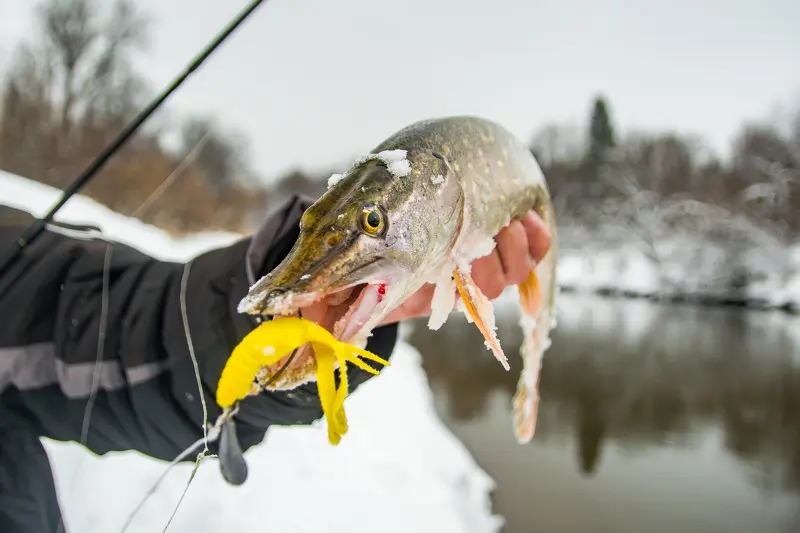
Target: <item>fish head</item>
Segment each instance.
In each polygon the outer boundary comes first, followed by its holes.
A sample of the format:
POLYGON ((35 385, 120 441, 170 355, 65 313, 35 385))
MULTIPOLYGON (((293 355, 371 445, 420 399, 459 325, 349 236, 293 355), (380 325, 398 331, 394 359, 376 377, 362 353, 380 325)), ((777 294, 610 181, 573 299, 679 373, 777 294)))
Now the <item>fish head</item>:
MULTIPOLYGON (((373 325, 424 283, 417 284, 415 278, 425 263, 431 240, 437 234, 431 230, 430 210, 411 176, 398 177, 386 162, 376 158, 359 162, 326 191, 301 217, 298 238, 289 253, 279 265, 255 284, 240 304, 239 311, 253 314, 274 315, 293 314, 296 310, 342 292, 342 301, 351 296, 351 307, 361 308, 355 321, 357 326, 373 325)), ((345 338, 354 331, 351 327, 343 334, 345 338)), ((429 158, 436 164, 436 158, 429 158)))

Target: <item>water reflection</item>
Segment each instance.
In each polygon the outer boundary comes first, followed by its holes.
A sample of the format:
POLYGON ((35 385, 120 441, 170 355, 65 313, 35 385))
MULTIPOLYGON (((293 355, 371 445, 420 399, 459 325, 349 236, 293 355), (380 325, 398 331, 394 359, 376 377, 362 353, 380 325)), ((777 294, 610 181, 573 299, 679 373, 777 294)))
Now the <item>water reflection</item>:
POLYGON ((476 328, 454 315, 442 330, 432 333, 420 321, 408 337, 421 352, 441 416, 498 484, 494 506, 508 521, 506 533, 541 531, 674 531, 676 527, 701 532, 800 531, 797 511, 800 498, 800 321, 784 315, 677 306, 658 306, 645 302, 562 295, 559 307, 559 323, 543 368, 539 422, 534 443, 518 447, 511 431, 510 400, 515 390, 519 360, 516 354, 521 340, 514 309, 500 310, 498 334, 513 365, 507 374, 487 351, 476 328))

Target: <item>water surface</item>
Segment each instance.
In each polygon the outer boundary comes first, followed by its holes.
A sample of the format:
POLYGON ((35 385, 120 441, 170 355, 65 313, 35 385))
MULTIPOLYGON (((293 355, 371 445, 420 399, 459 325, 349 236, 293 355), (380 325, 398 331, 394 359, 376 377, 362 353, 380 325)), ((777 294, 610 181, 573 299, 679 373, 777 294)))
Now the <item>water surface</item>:
POLYGON ((800 531, 800 320, 775 313, 676 306, 563 294, 560 299, 558 325, 544 363, 538 426, 534 442, 522 447, 515 442, 511 428, 510 403, 519 370, 518 348, 521 339, 514 310, 499 312, 499 333, 513 370, 507 374, 484 346, 477 329, 455 314, 439 332, 429 332, 423 322, 417 322, 408 340, 420 350, 441 417, 498 485, 493 495, 494 510, 506 518, 504 533, 614 532, 785 533, 800 531))

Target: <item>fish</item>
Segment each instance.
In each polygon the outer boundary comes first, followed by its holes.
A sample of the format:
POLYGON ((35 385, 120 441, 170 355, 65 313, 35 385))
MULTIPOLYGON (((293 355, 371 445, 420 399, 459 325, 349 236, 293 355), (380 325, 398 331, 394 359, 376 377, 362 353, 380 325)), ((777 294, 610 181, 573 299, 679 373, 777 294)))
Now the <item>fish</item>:
MULTIPOLYGON (((300 216, 298 238, 284 259, 252 286, 239 303, 238 312, 268 316, 296 316, 305 307, 324 298, 347 309, 332 325, 333 337, 345 343, 364 348, 371 333, 394 310, 426 284, 435 285, 427 327, 437 331, 454 311, 461 312, 481 331, 487 348, 507 371, 512 368, 497 336, 494 305, 471 278, 471 262, 493 252, 497 232, 532 209, 541 217, 551 233, 551 244, 545 256, 531 268, 527 280, 517 286, 523 342, 520 351, 522 366, 512 404, 513 431, 519 444, 530 442, 535 432, 539 401, 539 385, 543 355, 550 345, 550 334, 556 323, 554 302, 557 289, 557 235, 556 218, 546 179, 534 155, 516 136, 496 122, 482 117, 465 115, 428 118, 404 126, 354 162, 346 172, 330 176, 327 190, 300 216)), ((275 389, 291 389, 315 379, 315 367, 312 356, 296 362, 270 385, 275 389)), ((261 382, 275 376, 280 361, 260 374, 261 382)))

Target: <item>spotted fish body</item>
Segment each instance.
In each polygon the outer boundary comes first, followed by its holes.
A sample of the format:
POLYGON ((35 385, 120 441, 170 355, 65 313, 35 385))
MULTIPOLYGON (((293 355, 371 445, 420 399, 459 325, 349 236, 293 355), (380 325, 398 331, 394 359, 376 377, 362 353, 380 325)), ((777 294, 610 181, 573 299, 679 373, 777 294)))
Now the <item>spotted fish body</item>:
POLYGON ((483 118, 462 116, 422 120, 399 131, 356 162, 345 174, 332 177, 328 191, 302 216, 300 237, 283 263, 253 286, 239 307, 243 313, 284 314, 329 294, 359 285, 364 287, 349 313, 336 326, 335 334, 345 341, 363 345, 373 329, 393 310, 426 283, 436 284, 429 327, 439 329, 455 306, 461 308, 483 333, 488 347, 507 370, 510 366, 496 336, 492 304, 471 281, 470 262, 493 251, 495 235, 513 219, 535 209, 551 231, 552 243, 547 255, 533 268, 527 281, 519 286, 524 340, 522 351, 523 366, 513 404, 515 433, 519 442, 528 442, 534 434, 538 401, 538 384, 542 355, 549 345, 549 333, 554 324, 554 307, 557 239, 555 217, 544 175, 527 147, 503 127, 483 118))

